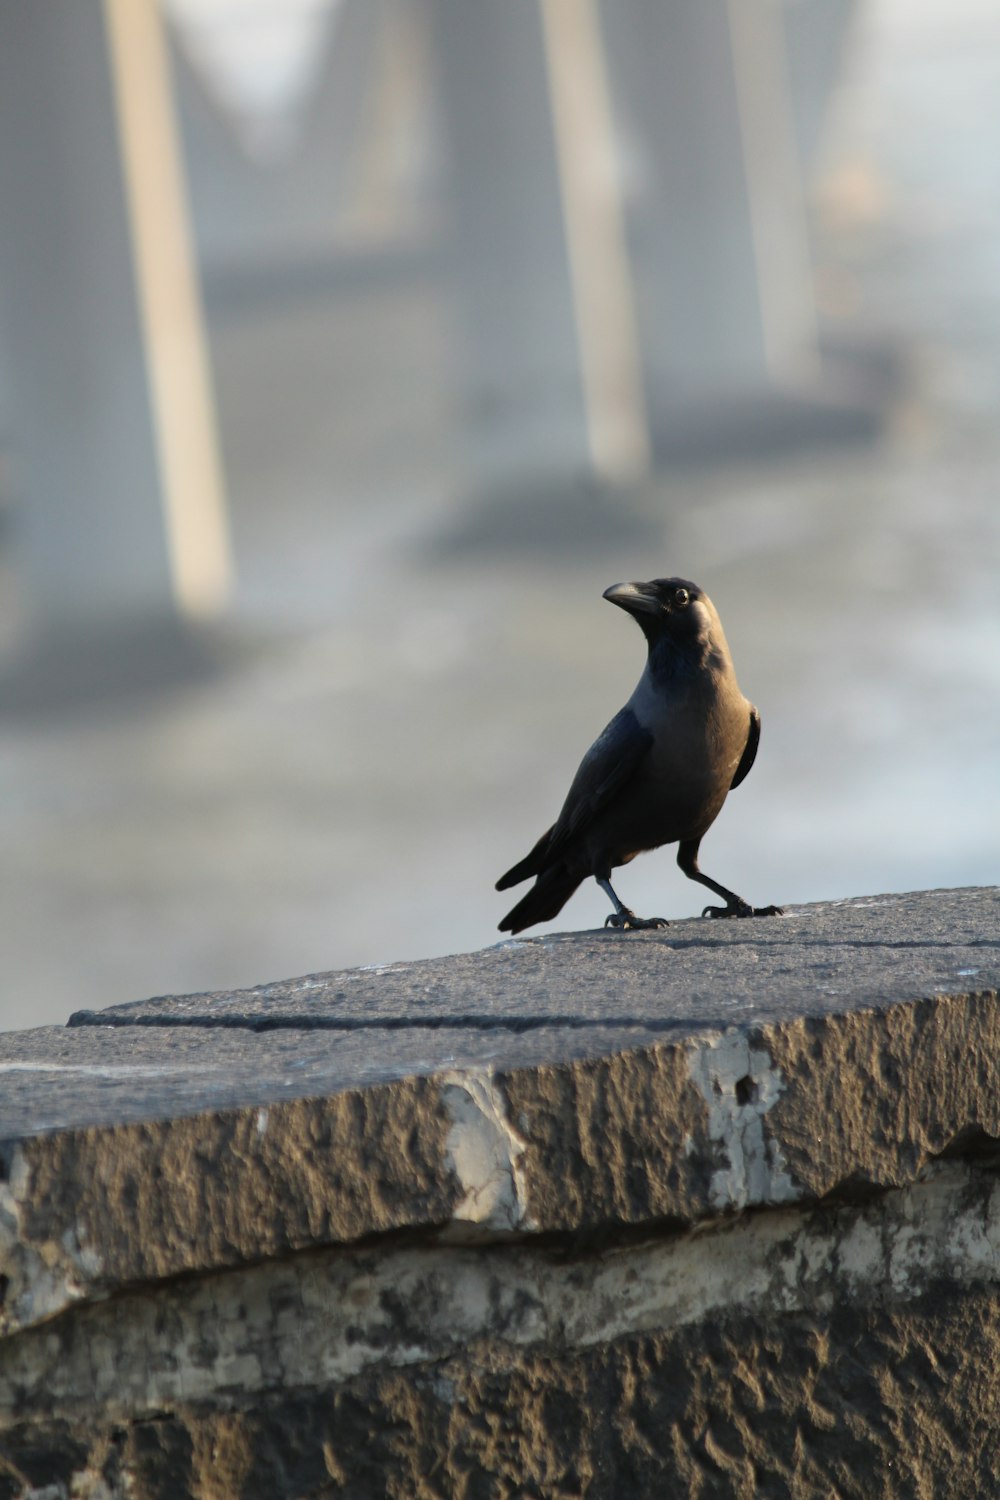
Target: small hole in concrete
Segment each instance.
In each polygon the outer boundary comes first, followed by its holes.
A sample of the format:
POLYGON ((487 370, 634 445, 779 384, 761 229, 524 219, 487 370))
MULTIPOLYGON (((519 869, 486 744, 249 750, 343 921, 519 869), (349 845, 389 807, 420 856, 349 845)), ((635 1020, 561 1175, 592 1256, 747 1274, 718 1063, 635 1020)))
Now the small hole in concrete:
POLYGON ((738 1105, 745 1105, 756 1101, 757 1095, 757 1086, 748 1074, 736 1081, 735 1088, 735 1095, 738 1105))

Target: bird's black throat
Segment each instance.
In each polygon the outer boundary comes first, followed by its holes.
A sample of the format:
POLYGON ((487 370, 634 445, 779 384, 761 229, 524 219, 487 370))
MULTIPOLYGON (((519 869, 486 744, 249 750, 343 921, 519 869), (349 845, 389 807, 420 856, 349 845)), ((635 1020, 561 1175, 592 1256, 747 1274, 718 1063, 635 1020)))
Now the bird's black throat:
POLYGON ((696 679, 703 672, 706 658, 710 649, 709 644, 699 636, 682 639, 661 629, 655 635, 651 632, 647 633, 649 670, 654 681, 663 684, 696 679))

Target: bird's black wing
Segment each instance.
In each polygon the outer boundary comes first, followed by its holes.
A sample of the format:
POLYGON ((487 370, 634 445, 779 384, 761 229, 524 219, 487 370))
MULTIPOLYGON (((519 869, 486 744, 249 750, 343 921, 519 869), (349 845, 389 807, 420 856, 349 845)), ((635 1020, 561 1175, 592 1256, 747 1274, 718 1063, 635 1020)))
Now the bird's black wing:
POLYGON ((654 735, 640 724, 631 709, 623 708, 608 725, 586 754, 574 778, 559 818, 553 828, 546 854, 546 862, 550 861, 587 828, 629 781, 654 743, 654 735))
POLYGON ((754 764, 759 744, 761 723, 759 713, 755 707, 751 706, 748 736, 741 758, 733 777, 731 784, 731 789, 736 788, 746 777, 754 764))
POLYGON ((584 831, 588 825, 628 781, 654 742, 652 734, 641 726, 630 709, 624 708, 615 716, 586 754, 577 771, 557 822, 538 841, 528 855, 504 874, 496 884, 497 890, 504 890, 542 872, 558 860, 575 837, 584 831))

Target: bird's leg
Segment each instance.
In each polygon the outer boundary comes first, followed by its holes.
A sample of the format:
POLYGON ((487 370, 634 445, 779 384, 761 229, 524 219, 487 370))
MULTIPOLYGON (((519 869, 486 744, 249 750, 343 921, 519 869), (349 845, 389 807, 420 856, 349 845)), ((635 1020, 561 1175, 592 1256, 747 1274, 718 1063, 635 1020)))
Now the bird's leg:
POLYGON ((622 904, 613 889, 609 877, 595 876, 596 881, 609 897, 616 909, 605 921, 605 926, 625 930, 660 929, 668 925, 665 919, 659 918, 644 919, 636 916, 631 910, 622 904))
POLYGON ((687 877, 708 887, 725 900, 727 904, 723 907, 709 905, 703 909, 702 915, 718 918, 769 916, 782 914, 782 908, 774 905, 763 907, 754 907, 740 897, 700 871, 697 858, 700 840, 688 840, 680 843, 677 858, 678 865, 687 877))

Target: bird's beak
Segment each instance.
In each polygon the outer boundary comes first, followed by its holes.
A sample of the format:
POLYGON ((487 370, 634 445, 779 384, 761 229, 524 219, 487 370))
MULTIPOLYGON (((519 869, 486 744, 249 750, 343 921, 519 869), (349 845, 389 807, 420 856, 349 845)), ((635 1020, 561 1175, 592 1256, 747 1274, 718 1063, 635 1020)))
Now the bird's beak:
POLYGON ((646 583, 619 583, 605 590, 602 597, 615 604, 634 616, 642 614, 661 614, 662 610, 661 602, 646 583))

